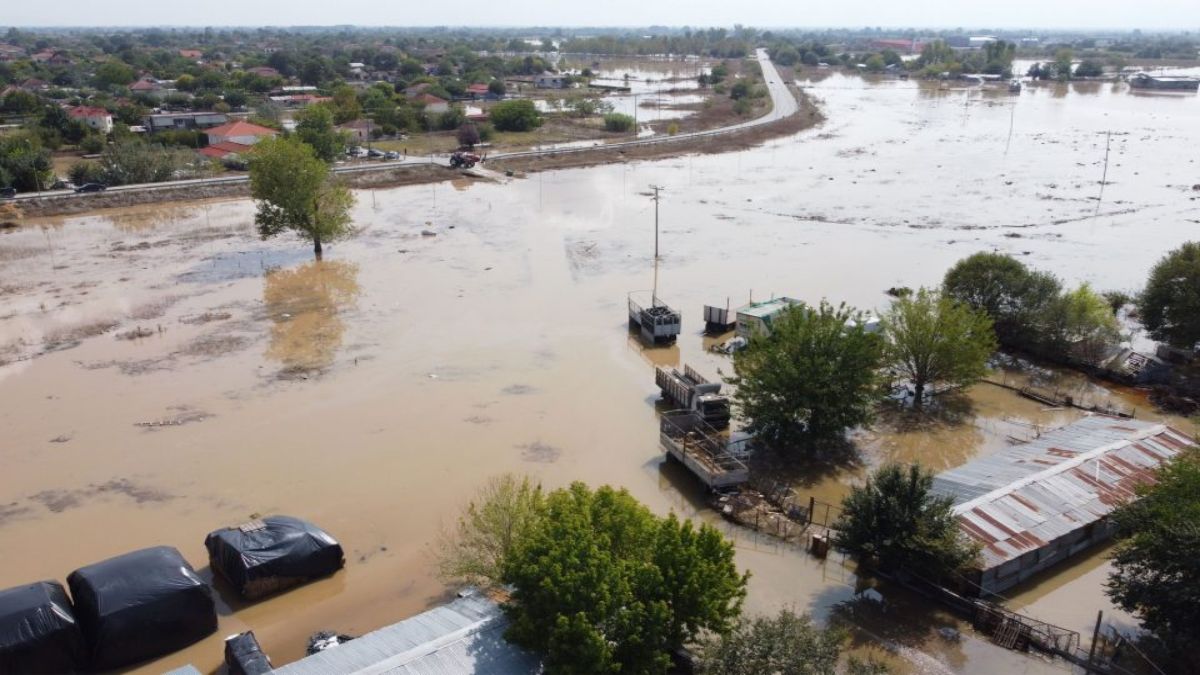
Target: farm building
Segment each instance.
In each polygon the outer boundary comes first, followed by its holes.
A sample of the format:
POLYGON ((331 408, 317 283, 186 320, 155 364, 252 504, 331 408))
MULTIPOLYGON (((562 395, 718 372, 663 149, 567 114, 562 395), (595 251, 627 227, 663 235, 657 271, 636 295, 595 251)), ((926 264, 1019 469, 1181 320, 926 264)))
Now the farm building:
POLYGON ((742 307, 737 310, 737 335, 747 339, 757 335, 765 336, 770 335, 772 322, 787 308, 804 304, 800 300, 787 297, 780 297, 756 303, 751 303, 742 307))
POLYGON ((982 546, 978 585, 983 593, 998 593, 1113 536, 1113 527, 1107 516, 1118 506, 1134 499, 1136 487, 1154 480, 1154 471, 1193 443, 1190 437, 1164 424, 1095 415, 1041 435, 1036 439, 937 474, 933 486, 935 494, 952 498, 961 531, 982 546))

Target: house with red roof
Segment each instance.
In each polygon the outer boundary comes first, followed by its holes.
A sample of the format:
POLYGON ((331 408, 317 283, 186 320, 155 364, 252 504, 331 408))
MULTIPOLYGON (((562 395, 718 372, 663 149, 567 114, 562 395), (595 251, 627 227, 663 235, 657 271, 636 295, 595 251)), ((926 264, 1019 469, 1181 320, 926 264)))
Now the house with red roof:
POLYGON ((102 133, 107 134, 113 130, 113 119, 111 114, 104 108, 84 106, 77 106, 66 109, 69 117, 82 123, 102 133))
POLYGON ((247 68, 245 72, 265 78, 276 78, 281 77, 280 72, 275 68, 267 66, 258 66, 256 67, 247 68))
POLYGON ((428 93, 423 93, 413 98, 413 101, 424 105, 424 110, 428 113, 441 113, 448 112, 450 108, 449 102, 443 99, 428 93))
POLYGON ((165 94, 167 88, 159 80, 147 75, 140 78, 128 87, 132 93, 152 96, 156 98, 165 94))
POLYGON ((265 138, 270 138, 279 134, 276 130, 241 120, 236 120, 226 124, 206 130, 210 147, 229 142, 246 146, 250 146, 265 138))
POLYGON ((50 84, 40 79, 34 78, 28 78, 19 85, 19 88, 28 91, 45 91, 51 88, 50 84))
POLYGON ((228 141, 212 144, 199 150, 198 153, 206 157, 221 160, 233 159, 244 155, 252 149, 251 145, 244 144, 228 141))
POLYGON ((203 57, 203 51, 196 49, 180 49, 178 52, 180 56, 186 59, 194 61, 200 61, 203 57))

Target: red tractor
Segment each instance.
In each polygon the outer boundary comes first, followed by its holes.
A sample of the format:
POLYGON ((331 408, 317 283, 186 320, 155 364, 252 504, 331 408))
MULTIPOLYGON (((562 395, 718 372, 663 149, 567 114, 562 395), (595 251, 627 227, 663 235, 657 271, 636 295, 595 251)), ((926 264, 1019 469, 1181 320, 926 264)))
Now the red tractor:
POLYGON ((478 155, 467 151, 459 150, 453 153, 450 157, 449 164, 450 168, 457 169, 468 169, 473 167, 483 159, 478 155))

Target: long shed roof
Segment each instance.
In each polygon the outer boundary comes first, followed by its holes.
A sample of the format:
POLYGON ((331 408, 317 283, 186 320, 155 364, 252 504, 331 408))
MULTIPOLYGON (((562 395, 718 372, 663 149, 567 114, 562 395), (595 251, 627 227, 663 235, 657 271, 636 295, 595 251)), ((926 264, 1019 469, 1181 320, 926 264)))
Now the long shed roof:
POLYGON ((952 498, 961 531, 982 545, 983 569, 989 569, 1039 548, 1071 532, 1097 521, 1135 496, 1136 486, 1154 481, 1154 471, 1193 443, 1188 436, 1166 425, 1135 420, 1093 415, 1024 443, 938 474, 933 481, 934 493, 952 498))
POLYGON ((532 654, 506 641, 503 636, 507 622, 499 605, 483 596, 473 593, 413 617, 369 633, 351 641, 278 668, 273 672, 278 675, 337 675, 348 674, 437 675, 535 675, 542 671, 539 659, 532 654))

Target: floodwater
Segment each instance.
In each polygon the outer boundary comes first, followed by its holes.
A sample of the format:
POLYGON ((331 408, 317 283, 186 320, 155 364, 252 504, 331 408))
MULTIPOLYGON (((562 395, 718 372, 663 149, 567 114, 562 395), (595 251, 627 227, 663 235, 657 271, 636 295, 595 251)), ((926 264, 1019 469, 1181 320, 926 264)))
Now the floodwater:
MULTIPOLYGON (((1087 280, 1102 288, 1136 288, 1159 255, 1193 235, 1197 218, 1195 135, 1200 109, 1197 98, 1134 97, 1118 87, 1030 89, 1020 95, 833 76, 805 84, 821 99, 829 121, 822 127, 748 151, 542 173, 503 184, 441 184, 358 192, 357 237, 327 247, 324 263, 293 237, 259 241, 248 200, 153 206, 33 222, 0 234, 0 454, 0 587, 64 576, 79 566, 148 545, 173 544, 205 575, 204 535, 257 514, 286 513, 311 519, 337 535, 348 552, 345 572, 251 606, 223 598, 217 636, 140 669, 152 673, 189 662, 210 671, 221 661, 220 637, 251 628, 278 664, 300 657, 307 635, 322 628, 357 634, 424 610, 447 596, 432 572, 431 543, 480 484, 498 472, 527 472, 553 488, 575 480, 624 486, 655 510, 715 521, 737 541, 739 563, 753 572, 747 609, 765 613, 786 606, 854 621, 863 649, 881 650, 906 673, 1070 673, 1066 666, 998 649, 943 612, 898 592, 871 590, 837 559, 821 563, 790 547, 714 520, 688 476, 661 462, 654 408, 653 366, 689 363, 712 375, 730 366, 699 333, 701 306, 781 294, 880 309, 886 287, 933 285, 956 259, 979 250, 1007 251, 1072 283, 1087 280), (672 349, 645 350, 626 333, 625 294, 653 285, 654 210, 646 192, 650 184, 664 185, 658 295, 683 311, 685 331, 672 349), (1106 131, 1113 131, 1108 182, 1099 201, 1106 131)), ((860 457, 795 478, 800 493, 833 501, 869 467, 891 458, 948 467, 1074 418, 981 383, 925 427, 894 418, 859 436, 860 457)), ((1082 633, 1102 608, 1103 557, 1095 557, 1012 594, 1020 605, 1082 633)), ((1103 392, 1140 409, 1135 393, 1103 392)), ((1095 388, 1068 375, 1060 386, 1095 388)))

